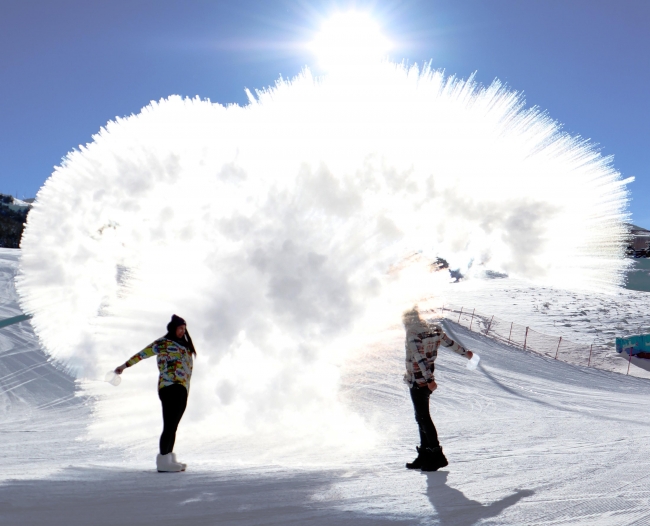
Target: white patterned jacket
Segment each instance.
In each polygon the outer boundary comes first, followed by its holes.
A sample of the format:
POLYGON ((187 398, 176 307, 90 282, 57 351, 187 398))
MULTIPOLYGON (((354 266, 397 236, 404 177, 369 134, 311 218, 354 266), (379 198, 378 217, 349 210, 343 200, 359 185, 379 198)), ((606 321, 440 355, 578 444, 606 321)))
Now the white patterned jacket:
POLYGON ((434 363, 438 353, 438 349, 441 345, 463 356, 467 354, 468 350, 461 346, 446 335, 439 325, 424 326, 420 324, 406 327, 406 338, 405 345, 406 355, 405 359, 406 371, 403 379, 411 388, 415 385, 422 387, 434 378, 434 363))

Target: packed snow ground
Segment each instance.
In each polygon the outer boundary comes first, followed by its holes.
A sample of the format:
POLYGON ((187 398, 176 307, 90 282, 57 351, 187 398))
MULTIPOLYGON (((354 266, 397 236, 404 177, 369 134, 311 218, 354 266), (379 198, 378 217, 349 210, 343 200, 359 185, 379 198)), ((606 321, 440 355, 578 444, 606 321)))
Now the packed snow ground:
MULTIPOLYGON (((149 454, 119 450, 86 438, 85 428, 92 419, 93 401, 75 395, 75 382, 48 362, 27 322, 0 330, 0 401, 3 468, 0 474, 0 525, 228 524, 431 524, 446 525, 531 524, 616 525, 649 523, 650 423, 645 402, 650 395, 649 381, 566 364, 505 346, 448 323, 447 331, 483 357, 478 371, 466 371, 464 358, 443 351, 436 362, 439 389, 432 397, 432 410, 450 466, 429 475, 404 469, 404 462, 413 459, 417 433, 406 386, 401 381, 403 365, 403 334, 399 324, 373 336, 375 341, 346 364, 340 396, 357 412, 368 417, 381 438, 357 455, 334 462, 314 451, 313 458, 298 462, 280 449, 262 458, 259 453, 224 441, 217 458, 176 447, 180 457, 191 465, 185 474, 157 474, 153 468, 158 436, 151 436, 149 454)), ((0 317, 20 314, 11 278, 16 271, 18 251, 0 250, 0 317)), ((495 308, 500 304, 497 286, 492 292, 495 308)), ((603 325, 616 324, 603 315, 603 325)), ((476 304, 478 295, 466 296, 476 304)), ((500 280, 506 293, 508 280, 500 280)))

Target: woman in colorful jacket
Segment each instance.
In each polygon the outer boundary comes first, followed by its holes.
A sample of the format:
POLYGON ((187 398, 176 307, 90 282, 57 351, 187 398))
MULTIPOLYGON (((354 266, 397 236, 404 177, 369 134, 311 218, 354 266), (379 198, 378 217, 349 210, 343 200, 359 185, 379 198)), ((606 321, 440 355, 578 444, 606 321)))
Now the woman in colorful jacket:
POLYGON ((406 332, 405 346, 406 350, 406 372, 403 380, 410 386, 410 394, 414 408, 415 418, 418 425, 420 438, 420 446, 416 448, 418 455, 414 461, 406 464, 408 469, 420 469, 424 471, 435 471, 440 468, 447 466, 448 462, 439 443, 437 432, 430 415, 429 404, 430 395, 437 387, 434 377, 434 363, 441 345, 471 360, 473 353, 450 339, 438 325, 429 325, 420 318, 419 309, 415 307, 403 314, 403 321, 406 332))
POLYGON ((156 356, 160 374, 158 383, 159 395, 162 404, 163 422, 163 429, 160 439, 160 449, 156 463, 158 472, 177 472, 186 470, 186 464, 177 461, 173 448, 178 425, 186 408, 189 388, 193 365, 193 356, 197 355, 184 320, 174 314, 167 327, 167 334, 155 341, 115 369, 115 373, 120 374, 127 368, 148 357, 156 356))

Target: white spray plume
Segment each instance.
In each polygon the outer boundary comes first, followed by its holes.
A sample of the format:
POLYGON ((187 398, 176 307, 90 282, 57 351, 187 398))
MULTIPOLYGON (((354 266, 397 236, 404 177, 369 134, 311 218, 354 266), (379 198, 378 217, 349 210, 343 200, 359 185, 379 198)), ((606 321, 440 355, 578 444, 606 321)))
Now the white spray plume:
MULTIPOLYGON (((627 192, 618 172, 586 141, 561 133, 557 123, 536 109, 525 109, 523 99, 497 82, 486 88, 428 69, 385 63, 362 71, 316 79, 308 72, 253 95, 245 108, 174 96, 143 108, 140 114, 108 123, 89 144, 69 154, 39 192, 22 240, 22 262, 17 284, 23 307, 49 354, 87 379, 98 379, 163 333, 172 312, 186 318, 198 352, 188 412, 181 426, 192 440, 205 444, 238 436, 273 437, 280 443, 304 440, 304 444, 372 441, 367 421, 347 410, 337 399, 340 364, 373 320, 398 322, 401 311, 423 296, 434 294, 443 274, 427 272, 426 265, 391 273, 408 256, 418 252, 425 262, 441 256, 470 279, 486 271, 508 273, 548 284, 602 290, 619 284, 626 264, 621 256, 627 192)), ((109 441, 133 445, 160 432, 154 359, 125 371, 123 383, 99 402, 91 430, 109 441)), ((87 382, 84 388, 91 392, 107 384, 87 382)), ((371 353, 365 363, 373 369, 371 353)))

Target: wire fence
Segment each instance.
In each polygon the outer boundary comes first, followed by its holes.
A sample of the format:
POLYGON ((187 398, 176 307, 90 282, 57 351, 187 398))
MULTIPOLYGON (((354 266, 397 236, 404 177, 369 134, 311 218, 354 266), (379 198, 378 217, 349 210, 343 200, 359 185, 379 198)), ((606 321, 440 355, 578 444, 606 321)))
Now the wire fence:
POLYGON ((631 359, 625 360, 615 355, 614 347, 594 342, 590 344, 573 342, 562 336, 551 336, 537 331, 529 327, 479 312, 475 309, 452 305, 444 305, 441 309, 434 309, 434 314, 453 322, 474 332, 515 347, 569 363, 582 366, 591 367, 623 374, 648 378, 650 375, 645 371, 636 367, 631 368, 631 359))

